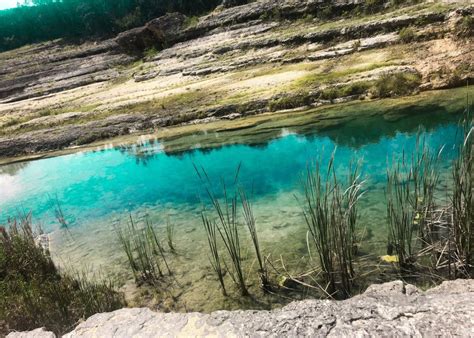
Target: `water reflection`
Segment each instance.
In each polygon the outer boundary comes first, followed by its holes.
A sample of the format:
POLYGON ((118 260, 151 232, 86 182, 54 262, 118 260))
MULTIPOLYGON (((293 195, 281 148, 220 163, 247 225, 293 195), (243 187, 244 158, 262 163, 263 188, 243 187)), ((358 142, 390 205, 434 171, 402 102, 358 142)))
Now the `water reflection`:
POLYGON ((28 166, 30 162, 26 161, 22 161, 24 162, 19 162, 13 163, 8 165, 0 166, 0 175, 5 175, 14 176, 21 170, 27 167, 28 166))
POLYGON ((164 152, 169 155, 181 156, 198 151, 205 155, 232 144, 243 144, 256 149, 265 149, 272 140, 291 135, 299 135, 311 140, 323 137, 329 138, 335 145, 349 147, 356 150, 366 145, 380 142, 384 138, 390 138, 395 137, 397 133, 415 133, 419 131, 429 132, 445 124, 457 122, 461 112, 454 113, 439 105, 429 104, 422 106, 412 105, 394 109, 390 113, 382 114, 369 111, 359 112, 349 115, 330 117, 315 116, 312 122, 310 116, 306 122, 300 125, 301 121, 289 119, 285 121, 287 127, 283 128, 279 125, 273 126, 271 122, 262 124, 237 131, 203 132, 179 139, 161 140, 154 139, 146 140, 141 139, 136 144, 117 146, 120 150, 136 157, 137 163, 146 165, 158 153, 164 152))

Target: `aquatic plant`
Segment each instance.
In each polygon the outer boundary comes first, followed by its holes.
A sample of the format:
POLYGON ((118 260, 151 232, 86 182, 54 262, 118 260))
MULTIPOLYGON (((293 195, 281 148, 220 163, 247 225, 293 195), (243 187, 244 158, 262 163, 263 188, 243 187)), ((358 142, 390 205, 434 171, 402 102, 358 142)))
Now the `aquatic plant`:
POLYGON ((230 198, 224 182, 223 184, 223 189, 224 195, 222 204, 212 193, 208 193, 215 211, 217 213, 219 225, 217 229, 220 235, 230 257, 234 269, 230 275, 240 289, 242 296, 246 296, 249 294, 246 284, 242 264, 243 259, 241 249, 241 243, 237 218, 237 202, 238 197, 235 191, 230 198))
MULTIPOLYGON (((221 184, 223 195, 222 202, 217 198, 212 189, 210 180, 204 169, 199 170, 195 165, 196 172, 204 185, 207 194, 217 217, 217 224, 216 229, 220 236, 228 254, 233 267, 232 271, 228 268, 226 268, 235 284, 239 287, 242 296, 249 295, 245 280, 242 264, 243 259, 241 249, 241 241, 239 231, 239 226, 237 218, 238 196, 237 188, 230 195, 223 179, 221 184)), ((240 169, 240 164, 234 178, 234 185, 236 184, 240 169)))
POLYGON ((335 151, 333 151, 326 170, 321 168, 321 161, 316 161, 314 167, 308 166, 307 172, 303 185, 304 192, 303 213, 309 232, 317 250, 322 271, 322 275, 329 288, 325 291, 332 295, 337 294, 342 297, 350 297, 355 273, 353 264, 356 241, 357 204, 362 194, 361 188, 363 184, 358 173, 358 166, 351 165, 349 172, 347 185, 343 186, 339 183, 334 166, 335 151))
POLYGON ((474 129, 468 102, 467 113, 463 123, 464 133, 464 141, 460 148, 459 158, 454 162, 452 173, 454 185, 452 199, 452 234, 454 245, 455 261, 454 276, 459 278, 459 275, 466 277, 470 277, 474 260, 474 205, 473 190, 474 192, 473 180, 474 166, 473 168, 474 148, 474 144, 473 140, 474 134, 474 129))
POLYGON ((146 218, 144 228, 139 228, 130 214, 128 225, 121 227, 116 227, 116 232, 118 240, 126 254, 129 264, 134 276, 135 280, 138 284, 145 283, 153 285, 160 281, 164 275, 161 266, 161 261, 165 266, 170 276, 172 273, 165 256, 164 250, 155 229, 150 221, 146 218))
POLYGON ((435 212, 434 193, 439 181, 439 162, 442 149, 435 155, 418 139, 414 150, 409 161, 404 151, 400 160, 387 169, 387 188, 386 192, 387 202, 387 213, 389 232, 388 254, 392 255, 394 250, 397 254, 399 267, 403 270, 411 270, 415 261, 415 246, 418 238, 423 246, 432 243, 434 231, 429 220, 435 212))
POLYGON ((265 262, 261 252, 258 237, 255 218, 253 212, 252 204, 247 197, 245 191, 243 187, 239 187, 239 193, 243 211, 244 219, 250 234, 255 251, 255 253, 259 266, 259 275, 261 286, 264 291, 269 291, 271 287, 265 262))
POLYGON ((62 228, 68 228, 68 223, 65 216, 63 211, 58 197, 56 193, 54 201, 54 211, 55 217, 58 222, 62 228))
MULTIPOLYGON (((164 249, 160 241, 159 240, 157 233, 150 220, 147 218, 145 222, 146 222, 146 231, 148 242, 152 249, 153 254, 156 258, 159 255, 163 261, 170 276, 172 273, 165 256, 164 249)), ((157 266, 159 266, 159 263, 157 262, 157 266)))
POLYGON ((87 318, 96 313, 112 311, 126 306, 123 295, 115 290, 114 282, 106 279, 92 281, 82 273, 66 273, 55 266, 49 254, 48 250, 35 243, 36 235, 32 225, 31 213, 20 219, 11 220, 6 228, 0 226, 0 295, 0 337, 13 330, 22 331, 43 327, 60 335, 74 327, 79 321, 87 318))
POLYGON ((166 226, 167 240, 168 246, 171 251, 174 252, 176 251, 175 248, 173 241, 174 243, 174 226, 172 222, 171 223, 168 217, 166 226))
POLYGON ((224 276, 224 271, 221 265, 221 260, 217 244, 217 226, 215 222, 209 220, 205 212, 201 213, 203 223, 206 233, 208 241, 210 252, 211 254, 209 259, 212 267, 218 277, 222 292, 224 296, 227 296, 227 292, 225 287, 224 276))

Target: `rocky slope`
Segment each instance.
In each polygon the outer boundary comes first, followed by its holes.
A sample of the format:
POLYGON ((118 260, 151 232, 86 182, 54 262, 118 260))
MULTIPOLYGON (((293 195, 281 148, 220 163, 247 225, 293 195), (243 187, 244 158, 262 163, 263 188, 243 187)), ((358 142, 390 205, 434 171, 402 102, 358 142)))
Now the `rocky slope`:
MULTIPOLYGON (((474 334, 474 280, 457 280, 448 282, 424 292, 411 285, 397 281, 369 287, 365 293, 344 301, 318 300, 310 300, 292 303, 279 310, 269 311, 220 311, 209 314, 190 313, 186 314, 170 313, 156 313, 146 308, 124 309, 110 313, 98 314, 91 317, 77 327, 64 337, 150 337, 155 336, 178 337, 231 336, 235 337, 328 336, 334 337, 345 336, 470 336, 474 334)), ((31 332, 19 333, 12 333, 7 337, 55 337, 53 333, 40 329, 31 332)))
POLYGON ((149 132, 178 124, 203 123, 219 119, 232 119, 279 110, 322 105, 357 99, 369 100, 382 96, 404 95, 421 91, 464 85, 473 74, 472 23, 472 5, 425 3, 409 7, 389 7, 381 12, 370 14, 362 1, 335 1, 331 6, 314 0, 261 0, 246 5, 228 8, 219 8, 207 16, 194 20, 176 13, 154 20, 144 26, 122 33, 115 39, 76 45, 55 41, 25 47, 0 54, 0 157, 24 155, 82 145, 120 135, 149 132), (385 92, 379 87, 391 77, 400 80, 402 89, 390 88, 385 92))

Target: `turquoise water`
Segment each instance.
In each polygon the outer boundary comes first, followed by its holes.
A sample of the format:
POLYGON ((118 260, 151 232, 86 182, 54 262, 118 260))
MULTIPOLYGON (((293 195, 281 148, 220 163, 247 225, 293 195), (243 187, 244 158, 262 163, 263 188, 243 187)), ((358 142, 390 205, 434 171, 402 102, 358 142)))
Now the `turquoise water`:
MULTIPOLYGON (((206 311, 247 307, 272 307, 286 303, 288 299, 264 295, 260 303, 242 304, 240 300, 222 298, 207 258, 208 252, 206 239, 200 219, 203 197, 203 187, 193 166, 204 167, 217 188, 222 179, 230 185, 240 164, 240 181, 252 195, 262 251, 274 259, 281 257, 294 272, 308 265, 306 230, 300 206, 295 197, 301 194, 301 177, 308 165, 317 158, 327 161, 332 151, 336 148, 336 170, 339 175, 345 175, 351 161, 360 161, 366 192, 361 202, 359 228, 364 230, 369 244, 364 247, 365 251, 382 255, 387 234, 386 228, 384 191, 387 165, 393 158, 400 158, 404 150, 409 156, 419 138, 431 149, 437 151, 444 146, 442 154, 443 177, 447 177, 451 161, 456 155, 461 136, 457 121, 460 115, 429 109, 415 114, 388 118, 384 115, 366 116, 343 120, 327 129, 311 123, 283 128, 260 128, 257 136, 250 130, 245 131, 246 137, 227 132, 205 135, 213 140, 213 144, 228 144, 217 148, 205 148, 205 144, 194 144, 195 137, 189 137, 189 145, 197 149, 175 153, 168 152, 168 141, 138 142, 132 145, 115 147, 109 146, 97 150, 28 162, 12 164, 0 167, 0 224, 12 216, 32 211, 35 222, 50 234, 52 252, 57 262, 68 266, 89 268, 94 272, 116 277, 125 284, 127 290, 133 289, 125 256, 117 242, 113 226, 127 221, 130 212, 139 222, 148 216, 160 230, 164 240, 166 219, 175 225, 177 255, 170 255, 168 259, 173 268, 173 277, 180 285, 169 286, 173 307, 159 307, 166 310, 206 311), (56 199, 60 204, 68 224, 67 231, 61 228, 55 217, 56 199), (240 143, 230 144, 234 138, 240 143)), ((249 288, 254 294, 258 293, 258 282, 252 281, 249 288)), ((256 263, 251 260, 247 261, 249 269, 256 263)))
MULTIPOLYGON (((261 144, 251 145, 233 145, 215 149, 186 151, 178 154, 167 154, 160 143, 146 143, 124 150, 120 148, 80 153, 0 167, 0 221, 25 211, 32 211, 35 218, 41 221, 47 231, 54 230, 56 223, 54 212, 58 200, 69 221, 73 226, 91 218, 100 218, 116 212, 132 211, 142 206, 171 204, 175 206, 199 204, 202 185, 195 172, 194 165, 205 167, 209 176, 218 183, 221 179, 233 180, 237 168, 241 162, 240 179, 257 199, 266 195, 293 191, 297 187, 302 174, 309 163, 318 157, 327 158, 337 146, 336 158, 338 172, 345 173, 352 158, 362 161, 362 175, 368 177, 374 184, 385 181, 387 161, 415 147, 419 127, 421 137, 431 149, 435 150, 444 145, 443 157, 446 162, 455 155, 455 147, 459 140, 459 131, 454 117, 428 129, 421 124, 413 123, 410 133, 396 130, 406 126, 406 121, 396 122, 381 121, 376 125, 379 130, 391 129, 391 136, 376 135, 374 141, 370 141, 371 126, 359 127, 356 121, 335 129, 344 135, 341 141, 331 137, 332 131, 299 135, 285 129, 280 131, 280 137, 261 144), (146 153, 147 158, 137 156, 138 153, 146 153)), ((437 118, 431 114, 430 119, 437 118)))

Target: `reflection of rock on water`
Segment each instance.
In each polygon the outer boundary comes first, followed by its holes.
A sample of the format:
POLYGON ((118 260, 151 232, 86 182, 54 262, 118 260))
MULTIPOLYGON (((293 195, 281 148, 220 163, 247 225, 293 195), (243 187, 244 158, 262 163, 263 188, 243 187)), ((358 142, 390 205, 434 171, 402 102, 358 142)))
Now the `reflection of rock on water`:
POLYGON ((3 174, 14 176, 22 169, 26 168, 29 164, 30 162, 25 161, 23 162, 18 162, 10 164, 4 165, 5 166, 0 166, 0 175, 3 174))

